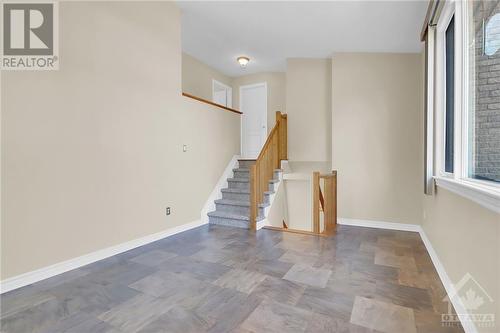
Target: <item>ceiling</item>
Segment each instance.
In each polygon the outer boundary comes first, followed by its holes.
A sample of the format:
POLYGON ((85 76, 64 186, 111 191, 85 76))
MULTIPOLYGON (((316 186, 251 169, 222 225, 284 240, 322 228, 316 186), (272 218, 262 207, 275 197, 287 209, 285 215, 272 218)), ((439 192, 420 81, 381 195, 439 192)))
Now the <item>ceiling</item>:
POLYGON ((427 6, 427 1, 400 1, 366 1, 294 2, 290 1, 276 2, 253 1, 249 2, 221 2, 209 1, 201 2, 181 1, 177 2, 182 12, 182 47, 185 52, 229 76, 236 76, 265 71, 285 71, 287 58, 299 57, 326 58, 337 52, 398 52, 405 53, 420 52, 422 48, 419 37, 427 6), (246 69, 241 69, 235 59, 241 55, 248 56, 251 60, 246 69))

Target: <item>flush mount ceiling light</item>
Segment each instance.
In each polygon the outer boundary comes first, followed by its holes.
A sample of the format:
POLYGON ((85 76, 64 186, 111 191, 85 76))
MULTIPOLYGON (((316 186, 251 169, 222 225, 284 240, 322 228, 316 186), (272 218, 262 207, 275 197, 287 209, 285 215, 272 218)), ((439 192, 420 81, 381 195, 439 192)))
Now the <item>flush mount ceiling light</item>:
POLYGON ((249 58, 244 56, 241 56, 237 58, 238 63, 239 63, 242 68, 245 68, 250 60, 249 58))

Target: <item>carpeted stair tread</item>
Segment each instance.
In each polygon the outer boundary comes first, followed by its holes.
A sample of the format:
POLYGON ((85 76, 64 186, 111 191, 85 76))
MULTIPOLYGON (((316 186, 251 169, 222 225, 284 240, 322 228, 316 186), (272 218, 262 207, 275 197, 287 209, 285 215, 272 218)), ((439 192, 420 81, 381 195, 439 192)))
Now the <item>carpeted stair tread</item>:
MULTIPOLYGON (((238 200, 222 199, 218 199, 214 201, 217 204, 221 204, 237 206, 244 206, 249 207, 250 205, 251 204, 247 201, 238 200)), ((266 207, 270 205, 267 203, 262 203, 258 205, 260 206, 258 207, 266 207)))
MULTIPOLYGON (((249 221, 249 217, 243 215, 226 212, 216 211, 212 211, 214 212, 209 212, 208 215, 210 217, 224 218, 227 219, 236 220, 249 221)), ((264 218, 262 216, 258 216, 257 219, 258 222, 264 218)))
MULTIPOLYGON (((250 194, 250 190, 249 189, 231 188, 225 188, 220 190, 222 191, 220 192, 232 193, 249 194, 250 194)), ((263 193, 269 195, 275 193, 275 191, 266 191, 263 193)))

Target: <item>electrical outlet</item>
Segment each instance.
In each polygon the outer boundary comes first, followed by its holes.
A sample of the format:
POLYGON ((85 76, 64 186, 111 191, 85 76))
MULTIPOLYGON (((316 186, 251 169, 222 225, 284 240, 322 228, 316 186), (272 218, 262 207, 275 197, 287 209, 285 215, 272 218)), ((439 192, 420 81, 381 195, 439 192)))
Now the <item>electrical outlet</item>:
POLYGON ((168 207, 166 209, 166 215, 170 215, 171 213, 171 209, 172 208, 168 207))

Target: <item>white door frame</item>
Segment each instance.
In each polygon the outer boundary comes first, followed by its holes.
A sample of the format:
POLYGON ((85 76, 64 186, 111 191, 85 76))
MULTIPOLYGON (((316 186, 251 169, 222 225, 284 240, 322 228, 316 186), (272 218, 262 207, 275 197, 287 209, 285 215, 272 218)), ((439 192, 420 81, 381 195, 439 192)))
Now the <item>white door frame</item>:
POLYGON ((220 86, 225 88, 226 90, 226 106, 230 108, 232 108, 232 87, 229 86, 221 82, 214 79, 212 79, 212 101, 215 102, 214 98, 215 88, 216 86, 220 86))
MULTIPOLYGON (((264 122, 266 129, 266 133, 265 135, 267 139, 268 127, 267 115, 268 111, 268 97, 267 82, 261 82, 259 83, 251 84, 247 85, 243 85, 239 87, 239 110, 243 113, 242 92, 244 89, 260 87, 264 87, 266 92, 265 97, 265 109, 264 122)), ((240 155, 244 158, 248 156, 243 156, 243 126, 242 128, 243 121, 243 117, 240 117, 240 155)), ((244 117, 244 112, 243 115, 244 117)))

